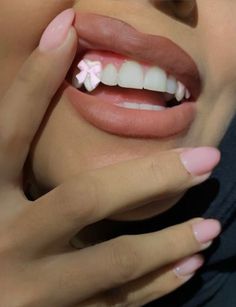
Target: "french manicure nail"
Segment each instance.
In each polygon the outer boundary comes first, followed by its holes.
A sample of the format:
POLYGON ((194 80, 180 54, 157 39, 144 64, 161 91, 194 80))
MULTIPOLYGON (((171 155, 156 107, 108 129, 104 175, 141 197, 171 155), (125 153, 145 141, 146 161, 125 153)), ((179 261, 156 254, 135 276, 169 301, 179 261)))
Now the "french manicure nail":
POLYGON ((75 13, 73 9, 67 9, 59 14, 59 15, 53 19, 44 32, 42 36, 40 41, 39 46, 40 51, 49 51, 58 48, 63 42, 66 38, 69 30, 72 24, 75 17, 75 13))
POLYGON ((220 152, 216 148, 210 147, 197 147, 199 148, 188 149, 182 152, 180 155, 181 160, 183 164, 187 171, 193 175, 198 176, 206 174, 211 172, 213 168, 217 165, 220 159, 220 152))
POLYGON ((175 274, 179 277, 190 277, 203 265, 204 261, 203 257, 200 255, 194 255, 194 256, 186 258, 184 260, 177 264, 174 270, 175 274))
POLYGON ((221 231, 221 225, 219 222, 219 221, 212 219, 207 219, 192 225, 194 235, 199 243, 204 244, 209 243, 219 235, 221 231))

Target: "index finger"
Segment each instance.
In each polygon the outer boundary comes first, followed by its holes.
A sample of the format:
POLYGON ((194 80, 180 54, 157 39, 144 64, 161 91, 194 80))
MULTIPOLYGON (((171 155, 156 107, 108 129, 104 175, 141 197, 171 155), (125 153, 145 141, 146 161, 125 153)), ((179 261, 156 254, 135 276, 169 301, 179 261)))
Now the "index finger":
POLYGON ((0 104, 1 108, 0 117, 0 164, 1 176, 13 177, 19 177, 18 174, 22 169, 24 163, 27 156, 30 144, 54 95, 62 83, 72 62, 76 52, 77 40, 77 35, 75 29, 71 26, 75 16, 73 9, 68 9, 56 17, 47 28, 43 35, 39 46, 30 56, 23 65, 16 77, 11 87, 9 88, 0 104))

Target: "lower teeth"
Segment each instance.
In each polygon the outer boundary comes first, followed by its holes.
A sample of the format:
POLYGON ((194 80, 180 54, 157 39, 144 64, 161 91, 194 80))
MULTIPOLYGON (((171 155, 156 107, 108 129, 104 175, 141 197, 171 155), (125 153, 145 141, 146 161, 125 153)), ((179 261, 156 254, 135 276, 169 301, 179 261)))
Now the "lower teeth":
POLYGON ((125 102, 127 101, 120 103, 117 104, 117 106, 124 108, 130 109, 143 110, 160 111, 166 109, 165 107, 157 105, 143 104, 131 102, 125 102))

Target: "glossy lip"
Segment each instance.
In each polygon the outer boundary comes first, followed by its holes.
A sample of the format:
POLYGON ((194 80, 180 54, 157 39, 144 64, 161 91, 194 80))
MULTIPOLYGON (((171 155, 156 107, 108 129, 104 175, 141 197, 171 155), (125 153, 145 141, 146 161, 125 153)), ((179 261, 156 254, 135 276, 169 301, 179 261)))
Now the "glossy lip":
POLYGON ((76 13, 75 25, 79 38, 79 44, 81 49, 94 50, 101 50, 110 51, 133 59, 138 61, 145 62, 151 65, 156 65, 163 69, 169 74, 173 75, 187 87, 191 94, 193 100, 197 100, 198 97, 201 91, 201 78, 197 66, 191 57, 181 48, 169 39, 161 36, 146 34, 138 31, 127 23, 117 19, 100 15, 88 13, 76 13))
MULTIPOLYGON (((141 33, 122 21, 110 17, 87 13, 76 13, 75 25, 79 38, 79 47, 78 58, 89 50, 100 50, 109 51, 152 65, 156 65, 162 68, 169 74, 173 75, 187 87, 192 94, 191 99, 196 100, 200 94, 201 88, 200 76, 196 65, 189 55, 170 40, 164 37, 141 33)), ((161 111, 147 111, 131 110, 118 107, 111 103, 84 93, 74 88, 67 83, 66 94, 78 112, 89 122, 98 128, 114 134, 125 136, 138 137, 168 137, 180 133, 189 128, 195 117, 196 113, 195 102, 186 102, 174 107, 161 111)))

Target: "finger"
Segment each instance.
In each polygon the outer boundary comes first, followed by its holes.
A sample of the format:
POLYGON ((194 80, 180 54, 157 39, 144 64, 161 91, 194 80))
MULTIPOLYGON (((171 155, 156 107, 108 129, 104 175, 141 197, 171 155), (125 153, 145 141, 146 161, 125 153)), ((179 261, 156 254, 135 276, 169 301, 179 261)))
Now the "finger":
MULTIPOLYGON (((131 236, 122 236, 112 240, 68 254, 55 257, 51 257, 51 261, 43 264, 42 268, 42 273, 49 285, 53 285, 49 292, 58 300, 70 304, 87 299, 92 296, 108 289, 119 287, 127 283, 172 263, 178 260, 194 254, 206 248, 210 243, 220 232, 220 223, 214 220, 197 220, 170 227, 162 231, 146 234, 131 236), (59 288, 61 283, 66 285, 59 294, 55 289, 59 288)), ((56 300, 54 305, 56 306, 56 300)))
POLYGON ((11 87, 9 88, 0 104, 1 108, 0 117, 0 163, 1 177, 6 176, 9 178, 18 178, 28 153, 30 144, 34 136, 53 97, 63 81, 72 62, 76 52, 77 40, 77 35, 75 30, 71 25, 74 19, 75 14, 73 10, 69 9, 60 14, 51 24, 44 33, 39 46, 25 62, 16 77, 11 87))
MULTIPOLYGON (((123 162, 79 175, 76 179, 70 182, 63 184, 40 199, 28 210, 26 219, 32 223, 32 228, 25 230, 30 242, 41 232, 41 236, 37 239, 38 246, 48 244, 52 244, 52 241, 58 242, 64 240, 68 241, 81 229, 87 225, 98 221, 122 210, 129 210, 154 200, 161 200, 174 194, 185 191, 192 186, 206 179, 210 175, 196 176, 190 173, 186 168, 190 169, 190 161, 187 167, 187 158, 183 158, 179 152, 173 151, 166 151, 154 156, 123 162)), ((197 153, 198 162, 201 166, 205 164, 204 172, 209 173, 219 160, 219 154, 218 150, 211 148, 201 148, 193 150, 192 154, 194 158, 197 153)), ((191 152, 187 151, 189 162, 190 160, 191 152)))
POLYGON ((147 275, 136 280, 132 281, 121 287, 110 290, 78 304, 78 307, 95 307, 99 306, 108 307, 114 306, 118 307, 131 306, 136 307, 143 306, 148 303, 160 298, 170 293, 178 288, 191 279, 199 268, 203 265, 204 261, 203 257, 200 255, 195 255, 182 260, 180 264, 170 265, 159 270, 148 274, 147 275))

